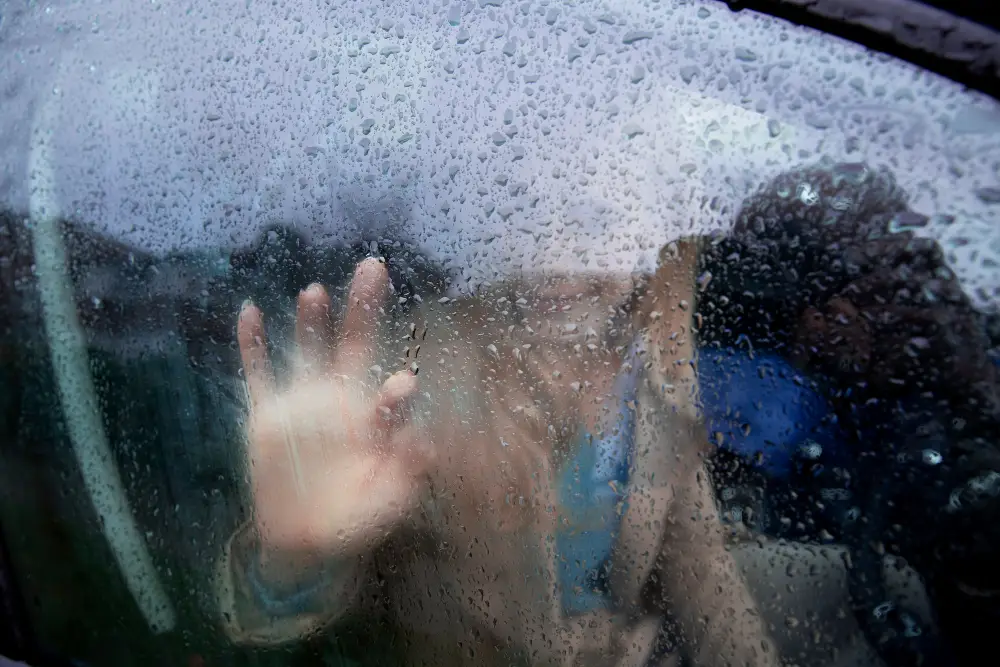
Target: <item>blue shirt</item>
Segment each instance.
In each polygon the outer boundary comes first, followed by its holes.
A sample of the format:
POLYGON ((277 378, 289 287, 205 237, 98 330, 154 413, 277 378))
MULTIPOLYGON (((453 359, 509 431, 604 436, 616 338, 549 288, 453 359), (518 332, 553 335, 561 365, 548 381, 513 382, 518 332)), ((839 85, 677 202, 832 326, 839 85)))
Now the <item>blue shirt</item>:
POLYGON ((609 411, 594 433, 582 429, 568 459, 561 468, 559 480, 561 519, 556 536, 558 567, 564 612, 570 614, 581 613, 608 605, 603 576, 614 545, 625 508, 634 444, 636 387, 641 366, 636 359, 637 349, 632 347, 611 394, 615 409, 609 411))

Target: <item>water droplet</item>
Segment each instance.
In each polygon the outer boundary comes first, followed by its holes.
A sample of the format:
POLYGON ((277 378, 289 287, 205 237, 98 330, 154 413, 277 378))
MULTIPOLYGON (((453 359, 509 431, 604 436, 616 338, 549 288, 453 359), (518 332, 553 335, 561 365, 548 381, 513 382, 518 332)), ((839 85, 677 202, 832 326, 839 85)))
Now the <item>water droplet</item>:
POLYGON ((849 197, 842 194, 838 194, 831 199, 829 203, 830 208, 836 211, 841 212, 849 210, 853 204, 853 200, 849 197))
POLYGON ((796 194, 797 198, 804 204, 808 206, 812 206, 819 202, 820 198, 819 192, 809 183, 802 183, 797 186, 796 194))
POLYGON ((630 122, 624 126, 622 131, 625 136, 630 139, 634 138, 636 136, 644 134, 644 130, 635 122, 630 122))
POLYGON ((833 118, 829 115, 817 112, 811 112, 806 114, 805 119, 806 123, 817 129, 827 129, 833 125, 833 118))
POLYGON ((996 204, 1000 203, 1000 187, 983 187, 975 190, 975 194, 983 203, 990 204, 996 204))
POLYGON ((843 163, 837 165, 834 169, 835 179, 834 184, 839 187, 840 182, 845 181, 857 185, 865 182, 869 175, 869 171, 865 164, 861 163, 843 163))
POLYGON ((689 84, 699 72, 699 68, 694 65, 688 65, 680 68, 679 73, 684 83, 689 84))
POLYGON ((880 620, 892 611, 896 606, 892 603, 887 601, 880 604, 873 610, 872 614, 875 618, 880 620))
POLYGON ((803 457, 808 460, 817 460, 822 456, 823 450, 822 446, 820 444, 810 440, 803 445, 800 450, 803 457))
POLYGON ((653 33, 649 31, 639 30, 635 30, 626 32, 622 39, 623 44, 632 44, 639 41, 650 39, 653 37, 653 33))
POLYGON ((892 233, 899 233, 906 230, 921 228, 928 226, 930 221, 928 217, 912 211, 905 211, 897 214, 890 221, 888 230, 892 233))

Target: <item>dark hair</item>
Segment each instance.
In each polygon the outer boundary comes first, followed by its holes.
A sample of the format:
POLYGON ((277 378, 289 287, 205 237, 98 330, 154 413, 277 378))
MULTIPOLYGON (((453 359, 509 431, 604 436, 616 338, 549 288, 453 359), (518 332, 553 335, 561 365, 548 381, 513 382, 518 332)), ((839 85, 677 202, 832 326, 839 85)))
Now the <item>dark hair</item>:
POLYGON ((712 239, 702 259, 704 270, 701 283, 708 284, 700 300, 705 316, 712 318, 712 326, 702 333, 722 342, 732 342, 741 335, 748 336, 760 345, 781 349, 790 344, 796 323, 806 305, 822 303, 845 285, 856 271, 843 249, 855 247, 857 241, 883 229, 894 214, 905 210, 905 197, 888 172, 874 171, 864 165, 820 165, 783 173, 744 201, 730 234, 712 239))
MULTIPOLYGON (((933 596, 943 629, 965 648, 969 625, 963 601, 971 591, 1000 591, 1000 435, 996 368, 991 359, 986 317, 975 309, 935 241, 914 234, 929 219, 907 208, 907 199, 890 172, 865 165, 826 162, 781 174, 745 200, 730 234, 713 240, 704 256, 699 309, 703 317, 702 342, 772 349, 794 360, 812 376, 825 378, 840 426, 852 436, 861 515, 845 532, 855 548, 852 591, 856 604, 869 611, 884 600, 880 552, 896 553, 918 568, 933 596)), ((873 642, 884 643, 886 629, 863 621, 873 642)), ((992 604, 1000 610, 1000 596, 992 604)))
POLYGON ((887 403, 898 397, 919 397, 923 404, 947 409, 960 432, 977 423, 994 424, 998 422, 997 374, 991 359, 986 317, 973 307, 935 240, 916 236, 912 230, 927 225, 927 218, 906 208, 906 198, 888 171, 850 164, 821 164, 782 174, 745 201, 730 235, 713 244, 702 261, 712 278, 700 301, 701 311, 709 321, 702 339, 734 343, 739 334, 746 336, 757 345, 779 349, 811 368, 853 386, 852 399, 887 403))

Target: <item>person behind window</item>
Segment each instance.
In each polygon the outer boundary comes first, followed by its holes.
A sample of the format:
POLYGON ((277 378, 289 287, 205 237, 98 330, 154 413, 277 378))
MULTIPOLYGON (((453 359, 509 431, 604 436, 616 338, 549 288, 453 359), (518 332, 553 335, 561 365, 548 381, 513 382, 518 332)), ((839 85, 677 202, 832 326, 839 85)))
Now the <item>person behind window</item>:
POLYGON ((719 426, 731 436, 727 446, 747 457, 760 456, 753 466, 792 486, 771 525, 781 533, 830 540, 835 536, 852 544, 852 596, 868 636, 892 664, 945 663, 948 650, 964 662, 978 654, 976 638, 985 638, 1000 609, 996 562, 1000 547, 993 517, 1000 507, 1000 467, 996 368, 990 358, 986 316, 974 308, 934 240, 915 235, 929 220, 908 208, 906 196, 888 171, 864 165, 827 162, 782 174, 745 201, 730 235, 715 240, 702 258, 702 272, 712 278, 700 296, 701 342, 716 355, 746 358, 751 348, 759 363, 782 369, 784 387, 808 387, 808 397, 772 411, 794 424, 800 436, 783 440, 793 448, 775 447, 774 418, 737 397, 733 402, 753 425, 745 437, 730 417, 719 426), (946 651, 930 626, 918 627, 918 614, 893 596, 885 584, 886 564, 894 555, 917 569, 930 594, 949 647, 946 651))
POLYGON ((307 636, 352 613, 391 619, 407 628, 410 662, 485 664, 518 656, 532 664, 666 664, 686 653, 696 664, 775 663, 781 657, 817 664, 878 664, 847 611, 847 583, 839 549, 755 542, 727 552, 703 458, 710 441, 699 406, 718 419, 720 401, 699 398, 694 313, 698 242, 685 241, 664 247, 657 272, 635 284, 625 275, 528 276, 500 284, 470 299, 425 298, 414 310, 392 317, 400 302, 377 259, 361 262, 345 298, 346 313, 338 331, 331 328, 332 294, 313 284, 299 297, 292 374, 283 382, 272 367, 261 309, 246 303, 239 317, 239 340, 252 408, 247 437, 255 519, 234 534, 220 564, 218 589, 226 629, 237 641, 270 644, 307 636))
POLYGON ((413 314, 416 321, 384 331, 391 288, 383 262, 362 261, 350 285, 344 322, 335 336, 331 328, 331 300, 324 288, 313 285, 300 295, 296 328, 298 349, 290 384, 281 387, 270 366, 261 310, 246 304, 239 318, 239 340, 252 408, 247 437, 255 520, 235 536, 224 560, 222 594, 228 628, 239 638, 267 642, 302 635, 326 625, 353 604, 383 607, 420 635, 466 638, 473 664, 487 660, 489 651, 517 652, 534 664, 585 663, 638 652, 648 659, 663 621, 643 610, 637 593, 656 563, 657 532, 685 549, 668 552, 672 567, 661 574, 703 664, 732 659, 774 665, 764 629, 722 543, 698 454, 701 446, 690 363, 692 338, 689 322, 695 246, 681 243, 668 249, 645 304, 631 313, 617 301, 630 290, 613 277, 591 276, 507 284, 471 300, 437 300, 413 314), (704 520, 670 522, 664 520, 671 501, 704 507, 704 520), (669 434, 673 453, 641 442, 669 434), (648 347, 636 321, 640 311, 650 318, 648 347), (638 382, 647 366, 654 369, 655 384, 638 382), (387 355, 379 355, 379 340, 391 343, 387 355))

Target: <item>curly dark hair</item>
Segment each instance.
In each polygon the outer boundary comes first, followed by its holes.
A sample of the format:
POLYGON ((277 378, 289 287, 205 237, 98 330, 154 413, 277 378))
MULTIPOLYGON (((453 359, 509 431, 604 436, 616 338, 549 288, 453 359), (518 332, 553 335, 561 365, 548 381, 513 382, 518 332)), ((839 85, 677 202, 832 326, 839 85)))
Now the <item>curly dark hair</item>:
MULTIPOLYGON (((822 377, 839 424, 852 441, 860 515, 843 533, 854 548, 852 595, 863 616, 886 599, 881 573, 882 553, 898 554, 919 570, 934 601, 942 630, 955 654, 970 652, 970 636, 989 637, 977 624, 996 621, 1000 603, 1000 402, 986 316, 975 309, 935 241, 915 234, 929 219, 907 208, 907 197, 888 170, 857 164, 822 163, 783 173, 746 199, 729 234, 712 240, 702 259, 702 343, 771 349, 796 362, 810 377, 822 377), (971 607, 980 610, 976 619, 967 617, 971 607)), ((920 659, 902 643, 887 641, 893 631, 863 619, 868 635, 896 665, 929 659, 925 642, 920 659)))

